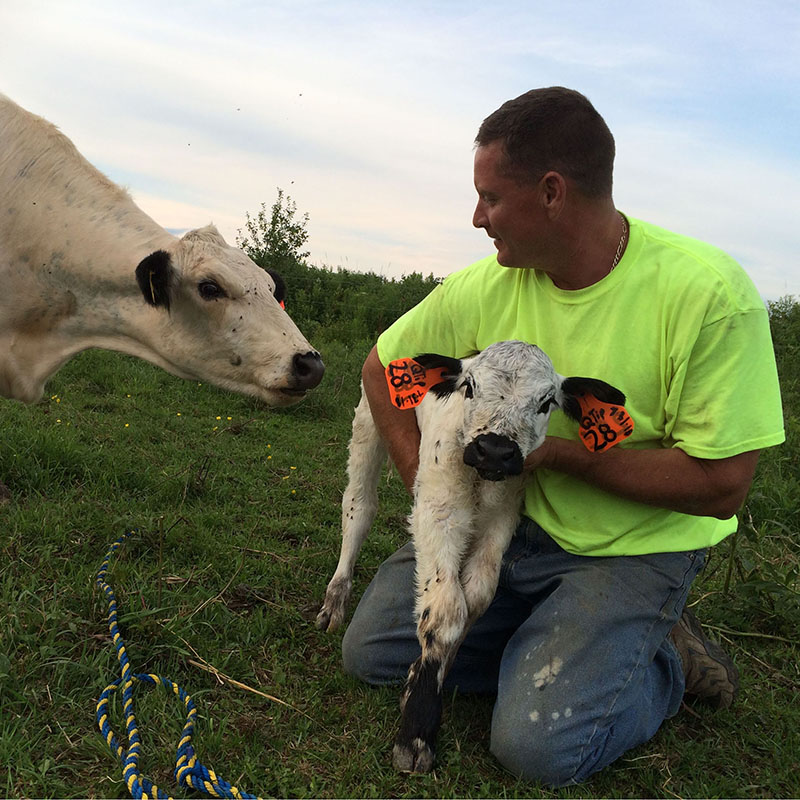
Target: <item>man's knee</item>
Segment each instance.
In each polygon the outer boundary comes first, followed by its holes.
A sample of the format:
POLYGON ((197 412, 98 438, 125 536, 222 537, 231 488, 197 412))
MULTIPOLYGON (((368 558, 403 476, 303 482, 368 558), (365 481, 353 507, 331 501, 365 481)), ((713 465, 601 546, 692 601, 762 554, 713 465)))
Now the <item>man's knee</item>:
POLYGON ((526 695, 528 702, 506 697, 505 702, 499 697, 493 714, 490 745, 491 752, 505 768, 519 777, 551 787, 561 787, 582 782, 604 765, 605 736, 597 730, 596 717, 582 714, 579 710, 559 705, 558 712, 546 704, 531 703, 531 695, 526 695))
POLYGON ((365 645, 363 633, 358 626, 351 623, 346 630, 342 642, 342 659, 345 672, 367 683, 380 683, 373 677, 376 668, 373 663, 373 655, 376 648, 365 645))
POLYGON ((575 783, 575 759, 573 755, 559 747, 554 737, 550 737, 543 733, 524 732, 519 730, 508 729, 495 723, 492 727, 490 750, 502 766, 520 778, 555 788, 575 783))
POLYGON ((405 680, 409 666, 420 654, 413 625, 407 630, 400 631, 384 624, 382 619, 374 617, 367 609, 359 608, 345 632, 342 643, 342 656, 344 670, 349 674, 371 685, 387 685, 400 684, 405 680))

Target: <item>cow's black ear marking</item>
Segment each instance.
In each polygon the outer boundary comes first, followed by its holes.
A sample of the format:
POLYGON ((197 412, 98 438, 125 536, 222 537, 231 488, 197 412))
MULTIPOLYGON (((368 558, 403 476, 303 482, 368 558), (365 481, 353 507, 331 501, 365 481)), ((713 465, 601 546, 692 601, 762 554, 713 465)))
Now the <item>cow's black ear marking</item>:
POLYGON ((170 254, 165 251, 158 250, 145 257, 136 268, 136 279, 146 302, 155 307, 162 307, 170 311, 170 288, 173 271, 170 254))
POLYGON ((626 398, 623 392, 602 380, 582 377, 570 377, 564 379, 561 385, 561 400, 559 404, 563 411, 571 418, 579 421, 581 417, 581 412, 577 397, 586 394, 592 395, 602 402, 620 405, 624 405, 626 398))
POLYGON ((271 269, 266 269, 267 273, 271 276, 275 284, 274 297, 280 303, 284 303, 286 296, 286 285, 284 280, 281 275, 271 269))
POLYGON ((414 357, 414 360, 427 370, 438 368, 443 368, 447 370, 441 382, 431 386, 430 390, 438 397, 444 397, 452 393, 456 390, 458 383, 458 379, 462 370, 462 360, 438 354, 426 353, 414 357))

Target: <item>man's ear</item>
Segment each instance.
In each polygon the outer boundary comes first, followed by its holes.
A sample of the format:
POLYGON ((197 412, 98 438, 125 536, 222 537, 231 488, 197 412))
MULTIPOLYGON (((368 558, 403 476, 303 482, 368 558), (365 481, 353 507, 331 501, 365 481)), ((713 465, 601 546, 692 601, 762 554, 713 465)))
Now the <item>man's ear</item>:
POLYGON ((592 395, 602 402, 623 406, 625 402, 625 395, 618 389, 599 379, 580 377, 563 378, 556 400, 559 406, 570 418, 579 421, 581 417, 581 412, 577 397, 584 395, 592 395))
POLYGON ((170 289, 174 272, 171 261, 171 256, 166 251, 158 250, 145 257, 136 268, 136 276, 137 282, 146 302, 155 307, 164 307, 169 313, 170 307, 170 289))
POLYGON ((567 187, 566 181, 562 174, 551 170, 544 175, 540 181, 542 206, 551 219, 556 218, 561 212, 566 201, 567 187))
POLYGON ((458 379, 462 371, 462 363, 460 359, 453 358, 437 354, 430 353, 426 353, 414 357, 414 360, 427 370, 442 368, 446 370, 440 382, 431 386, 430 390, 438 397, 443 397, 449 395, 455 390, 458 379))

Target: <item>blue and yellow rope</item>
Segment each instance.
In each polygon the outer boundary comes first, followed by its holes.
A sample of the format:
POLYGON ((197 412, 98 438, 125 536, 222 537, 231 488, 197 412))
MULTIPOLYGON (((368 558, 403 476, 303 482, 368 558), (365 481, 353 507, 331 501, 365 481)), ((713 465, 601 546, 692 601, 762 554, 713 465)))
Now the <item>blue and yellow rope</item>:
POLYGON ((140 737, 133 704, 133 688, 136 683, 162 686, 171 691, 183 702, 187 712, 186 720, 176 754, 175 778, 179 785, 199 790, 213 797, 248 800, 255 797, 228 783, 198 761, 191 743, 197 711, 189 695, 180 687, 169 679, 153 674, 133 674, 123 640, 118 630, 116 598, 111 587, 105 580, 111 558, 133 531, 127 531, 111 546, 96 577, 96 583, 105 595, 108 605, 108 625, 121 669, 121 677, 105 688, 99 697, 96 709, 97 724, 112 753, 118 757, 123 767, 123 776, 132 797, 137 799, 168 798, 168 794, 139 772, 140 737), (127 751, 119 742, 109 724, 109 697, 121 688, 128 741, 127 751))

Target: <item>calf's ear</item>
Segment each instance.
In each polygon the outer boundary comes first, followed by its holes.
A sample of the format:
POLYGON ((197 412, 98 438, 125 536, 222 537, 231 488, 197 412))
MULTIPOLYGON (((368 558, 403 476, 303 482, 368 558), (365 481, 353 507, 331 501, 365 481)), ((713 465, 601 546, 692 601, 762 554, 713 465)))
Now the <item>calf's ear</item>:
POLYGON ((575 420, 581 420, 581 411, 577 398, 582 395, 592 395, 602 402, 624 405, 626 399, 624 393, 604 381, 598 379, 581 377, 569 377, 563 379, 557 397, 557 402, 560 408, 570 417, 575 420))
POLYGON ((170 311, 170 290, 174 271, 171 262, 171 257, 166 251, 158 250, 145 257, 136 268, 136 276, 137 282, 146 302, 155 307, 162 307, 170 311))
POLYGON ((414 357, 414 360, 427 370, 433 370, 439 368, 445 370, 440 381, 430 386, 430 390, 439 398, 451 394, 456 388, 458 379, 462 371, 462 361, 458 359, 431 353, 426 353, 414 357))

